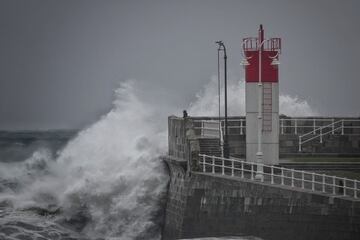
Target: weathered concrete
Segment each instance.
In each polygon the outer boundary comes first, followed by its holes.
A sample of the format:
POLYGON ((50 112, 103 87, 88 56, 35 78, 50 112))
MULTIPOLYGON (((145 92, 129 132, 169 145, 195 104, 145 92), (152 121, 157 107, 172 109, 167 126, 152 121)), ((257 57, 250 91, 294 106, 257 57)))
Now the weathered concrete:
MULTIPOLYGON (((360 202, 349 198, 335 198, 331 196, 293 188, 256 182, 232 177, 210 175, 198 173, 199 153, 205 153, 213 155, 219 155, 218 140, 214 138, 205 138, 199 134, 199 130, 195 120, 204 118, 180 118, 171 116, 169 120, 169 156, 164 157, 169 166, 171 179, 169 187, 165 225, 163 233, 163 239, 174 239, 196 237, 240 235, 254 235, 269 240, 293 239, 298 240, 360 239, 360 202)), ((359 136, 332 136, 333 142, 327 143, 331 149, 335 148, 334 154, 360 153, 357 147, 359 136), (349 141, 358 141, 356 142, 349 145, 349 141)), ((245 150, 245 134, 231 134, 229 138, 231 156, 244 156, 245 150)), ((297 154, 296 135, 290 133, 280 135, 280 156, 282 151, 293 154, 297 154)), ((328 151, 325 145, 318 148, 316 154, 328 151)))
MULTIPOLYGON (((289 127, 283 129, 283 134, 279 133, 279 151, 273 150, 281 158, 309 155, 315 156, 319 155, 344 156, 360 156, 360 128, 349 129, 345 129, 345 135, 340 135, 338 131, 335 135, 330 134, 323 137, 323 144, 317 139, 307 143, 302 146, 302 152, 298 152, 299 144, 299 134, 310 132, 313 125, 311 118, 303 118, 299 123, 304 127, 298 127, 296 135, 294 129, 289 127)), ((214 141, 214 139, 207 139, 200 136, 200 123, 196 120, 218 120, 218 118, 204 117, 189 117, 185 119, 173 116, 169 116, 169 155, 181 158, 186 158, 185 153, 187 147, 189 147, 189 142, 186 138, 186 131, 192 128, 196 137, 192 139, 200 145, 200 152, 212 154, 219 155, 220 151, 219 144, 215 150, 213 144, 209 153, 208 149, 201 147, 206 145, 205 141, 214 141), (186 129, 185 122, 188 122, 186 129)), ((244 129, 243 134, 239 134, 239 129, 229 128, 229 142, 230 154, 236 157, 245 158, 246 152, 246 132, 244 129)), ((293 126, 295 122, 288 120, 292 118, 281 116, 280 119, 285 121, 286 126, 293 126)), ((229 120, 240 119, 246 119, 243 117, 230 117, 229 120)), ((358 120, 358 118, 343 118, 349 120, 358 120)), ((254 143, 252 147, 256 148, 258 145, 254 143)), ((229 126, 234 123, 230 121, 229 126)), ((340 118, 335 118, 334 121, 336 121, 340 118)), ((321 119, 319 116, 317 119, 321 119)), ((270 146, 272 144, 268 142, 270 146)))
POLYGON ((165 225, 163 231, 163 239, 180 239, 181 235, 179 230, 182 229, 184 215, 184 211, 186 208, 186 201, 187 199, 185 187, 186 171, 186 161, 182 161, 178 159, 174 159, 168 157, 163 159, 168 163, 168 165, 170 176, 170 182, 168 192, 168 197, 166 209, 166 218, 165 225))
POLYGON ((186 171, 186 163, 172 158, 166 158, 171 174, 166 213, 166 222, 162 239, 177 239, 182 238, 239 235, 251 235, 258 236, 267 240, 280 240, 284 239, 300 240, 304 239, 309 240, 325 240, 360 239, 360 201, 343 198, 334 198, 328 195, 296 190, 286 187, 275 186, 257 182, 231 178, 231 177, 220 177, 199 173, 191 173, 186 171))
MULTIPOLYGON (((263 83, 262 89, 264 92, 267 85, 270 90, 270 98, 266 98, 262 92, 263 97, 262 102, 262 118, 261 122, 262 126, 262 154, 263 152, 262 162, 266 164, 277 165, 279 162, 279 100, 278 83, 272 82, 274 83, 263 83)), ((259 103, 258 94, 259 88, 257 82, 247 82, 246 85, 246 131, 246 160, 250 162, 257 162, 256 154, 258 151, 258 134, 259 124, 258 120, 259 110, 259 103)))

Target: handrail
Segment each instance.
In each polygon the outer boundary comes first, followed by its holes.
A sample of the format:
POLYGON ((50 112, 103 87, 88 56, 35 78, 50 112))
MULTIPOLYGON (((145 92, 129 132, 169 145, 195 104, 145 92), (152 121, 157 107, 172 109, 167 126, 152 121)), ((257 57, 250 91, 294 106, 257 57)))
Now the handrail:
POLYGON ((307 133, 299 136, 299 147, 298 151, 301 152, 302 150, 302 145, 307 142, 311 141, 317 138, 319 138, 321 144, 323 141, 323 136, 327 135, 331 133, 334 134, 337 130, 341 129, 341 135, 344 135, 344 119, 342 119, 327 125, 323 126, 322 126, 307 133), (305 140, 302 139, 305 137, 311 135, 316 134, 316 132, 319 132, 319 134, 311 137, 305 140), (323 130, 331 127, 331 130, 327 132, 323 133, 323 130), (340 123, 342 124, 336 128, 335 126, 340 123))
MULTIPOLYGON (((315 130, 314 130, 315 132, 322 129, 333 126, 338 123, 342 122, 344 120, 339 120, 337 121, 332 123, 325 126, 322 126, 318 128, 315 130)), ((311 134, 314 132, 312 131, 310 132, 309 132, 298 137, 302 137, 301 138, 311 134)))
MULTIPOLYGON (((333 134, 341 128, 341 135, 345 135, 345 129, 360 129, 360 125, 358 126, 356 125, 346 126, 345 122, 360 123, 360 119, 341 119, 334 122, 335 118, 323 119, 319 119, 315 118, 311 119, 306 119, 295 118, 293 119, 280 119, 280 134, 284 134, 284 128, 291 127, 295 129, 295 135, 299 134, 298 133, 298 129, 303 128, 312 128, 312 130, 302 135, 298 136, 299 145, 298 150, 301 153, 303 144, 304 144, 313 140, 319 138, 321 144, 323 141, 323 137, 329 134, 333 134), (297 121, 313 121, 313 126, 307 126, 299 125, 297 121), (316 120, 318 121, 327 122, 332 121, 332 123, 325 125, 321 125, 316 128, 316 120), (284 120, 289 121, 295 121, 293 126, 284 126, 284 120), (323 131, 328 128, 332 129, 326 132, 323 131), (335 126, 341 122, 341 125, 337 127, 335 126), (305 138, 309 136, 306 140, 305 138)), ((206 137, 217 137, 222 138, 223 123, 222 125, 223 120, 195 120, 195 122, 201 123, 200 126, 195 126, 194 129, 200 129, 200 135, 206 137), (218 126, 212 127, 206 126, 206 123, 214 123, 218 126)), ((233 125, 229 124, 228 127, 229 130, 234 129, 239 129, 239 131, 229 131, 229 135, 241 135, 245 134, 246 124, 246 119, 232 119, 228 121, 231 122, 240 123, 233 125)), ((346 135, 359 135, 359 133, 351 134, 346 132, 346 135)))
MULTIPOLYGON (((213 120, 205 120, 207 121, 202 120, 201 122, 201 126, 200 128, 201 132, 201 136, 211 137, 218 136, 220 137, 219 126, 219 121, 213 120), (207 133, 206 135, 206 130, 213 132, 215 132, 215 134, 211 134, 207 133), (217 125, 215 127, 209 126, 208 126, 209 124, 213 124, 217 125)), ((198 128, 200 127, 196 127, 194 128, 198 128)))
MULTIPOLYGON (((306 141, 301 141, 302 145, 303 144, 319 137, 322 137, 319 135, 315 135, 317 136, 314 136, 310 138, 305 140, 306 141)), ((333 129, 335 130, 331 130, 325 133, 321 133, 322 135, 322 136, 332 133, 334 131, 338 130, 342 128, 342 126, 338 127, 333 129)), ((298 136, 301 137, 303 136, 298 136)), ((322 140, 321 141, 322 143, 322 140)))
MULTIPOLYGON (((309 129, 313 129, 309 133, 313 132, 314 135, 320 127, 323 127, 322 123, 332 122, 330 124, 334 123, 335 119, 336 118, 280 118, 279 120, 280 134, 286 134, 285 130, 289 128, 294 130, 295 131, 290 134, 295 134, 296 136, 299 132, 299 130, 309 129), (312 124, 299 124, 304 121, 308 123, 312 121, 312 124)), ((360 129, 360 119, 355 118, 353 119, 342 119, 344 122, 348 122, 359 123, 359 125, 352 126, 348 126, 344 125, 344 129, 360 129)))
MULTIPOLYGON (((195 126, 194 129, 200 129, 201 136, 207 136, 204 132, 203 130, 217 131, 219 136, 220 136, 219 130, 221 132, 225 131, 224 130, 224 120, 197 120, 197 119, 193 121, 201 124, 199 125, 201 126, 195 126), (219 126, 213 127, 206 127, 204 126, 208 123, 213 123, 220 124, 221 128, 221 130, 219 126)), ((238 133, 239 135, 243 135, 245 133, 246 125, 246 120, 244 119, 228 119, 228 128, 229 130, 234 129, 239 129, 238 133), (231 125, 231 123, 235 123, 237 125, 231 125)), ((233 135, 232 131, 231 133, 230 131, 229 135, 233 135)), ((213 137, 213 135, 208 135, 209 137, 213 137)))
POLYGON ((247 179, 254 181, 259 181, 272 184, 272 185, 289 186, 293 188, 297 188, 314 192, 319 192, 332 195, 336 197, 349 197, 358 199, 360 191, 360 185, 358 180, 344 178, 311 172, 302 171, 258 163, 250 162, 245 162, 245 161, 232 158, 226 158, 206 155, 204 154, 199 154, 200 158, 200 171, 205 173, 218 174, 247 179), (264 170, 262 178, 256 179, 255 176, 260 165, 264 170))
MULTIPOLYGON (((340 119, 335 122, 335 118, 280 118, 279 121, 280 134, 284 135, 285 134, 290 134, 286 133, 286 129, 293 129, 291 133, 296 135, 300 134, 307 129, 312 129, 305 134, 316 134, 322 126, 323 127, 330 126, 335 123, 342 120, 344 124, 343 128, 342 135, 344 135, 344 129, 360 129, 360 119, 340 119), (350 126, 344 123, 348 123, 356 123, 350 126), (326 125, 322 124, 326 123, 326 125)), ((244 135, 246 127, 246 119, 242 118, 237 119, 228 119, 228 123, 229 135, 244 135)), ((200 126, 196 126, 193 128, 201 130, 203 122, 219 122, 223 123, 224 119, 216 120, 206 120, 196 119, 193 121, 200 124, 200 126)), ((348 135, 354 135, 349 133, 345 133, 348 135)), ((359 135, 359 133, 355 133, 355 135, 359 135)), ((223 129, 224 124, 221 124, 223 129)))

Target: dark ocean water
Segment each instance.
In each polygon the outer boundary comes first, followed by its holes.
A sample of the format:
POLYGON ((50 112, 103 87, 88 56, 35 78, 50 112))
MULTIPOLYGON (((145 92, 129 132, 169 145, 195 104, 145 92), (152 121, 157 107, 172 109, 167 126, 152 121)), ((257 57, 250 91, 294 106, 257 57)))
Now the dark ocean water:
POLYGON ((47 205, 42 204, 29 206, 20 207, 14 206, 17 195, 20 198, 21 193, 27 191, 26 189, 29 179, 35 179, 44 174, 47 170, 48 161, 53 161, 69 140, 76 135, 77 131, 26 131, 10 132, 2 131, 0 134, 0 162, 1 166, 0 173, 0 239, 87 239, 78 231, 86 220, 70 223, 61 217, 61 207, 53 204, 50 198, 47 205), (20 172, 11 172, 18 168, 20 172))
MULTIPOLYGON (((49 165, 54 164, 69 141, 76 136, 77 131, 73 130, 61 130, 59 131, 28 131, 8 132, 4 131, 0 132, 0 239, 34 239, 38 240, 45 239, 103 239, 108 238, 104 232, 100 231, 97 237, 93 237, 94 234, 87 234, 86 226, 91 223, 91 215, 85 201, 81 204, 71 209, 72 213, 70 216, 65 214, 63 207, 54 199, 58 196, 52 196, 50 192, 43 191, 38 193, 28 193, 28 187, 36 183, 40 184, 44 181, 49 180, 45 177, 52 174, 49 165), (30 194, 32 199, 24 198, 24 195, 30 194)), ((152 239, 160 232, 162 215, 161 209, 157 209, 153 214, 154 219, 150 220, 155 224, 147 228, 146 234, 140 232, 133 238, 138 239, 152 239)), ((119 239, 132 239, 131 237, 127 237, 119 235, 119 239)), ((164 199, 159 199, 159 206, 163 203, 164 199)), ((129 216, 118 216, 122 217, 126 218, 129 216)))
MULTIPOLYGON (((4 132, 0 133, 0 240, 35 240, 54 239, 58 240, 91 239, 159 239, 164 219, 164 210, 166 198, 167 175, 158 157, 153 160, 143 169, 137 160, 143 161, 148 160, 148 155, 137 155, 132 159, 127 155, 125 163, 118 159, 120 167, 117 171, 111 171, 114 167, 112 160, 101 160, 98 156, 99 166, 90 159, 95 153, 89 150, 98 147, 97 152, 106 159, 116 156, 108 153, 119 149, 113 146, 108 149, 101 147, 102 137, 96 136, 97 143, 87 142, 92 135, 88 133, 80 133, 73 131, 4 132), (83 155, 87 156, 84 161, 77 161, 83 155), (110 169, 102 165, 110 163, 110 169), (155 175, 143 178, 144 174, 155 175), (100 167, 105 172, 99 173, 100 167), (75 164, 68 162, 74 160, 75 164)), ((137 151, 147 151, 147 140, 141 139, 137 142, 137 151)), ((206 238, 209 239, 258 239, 251 237, 225 237, 223 238, 206 238)), ((156 154, 150 151, 150 155, 156 154)))

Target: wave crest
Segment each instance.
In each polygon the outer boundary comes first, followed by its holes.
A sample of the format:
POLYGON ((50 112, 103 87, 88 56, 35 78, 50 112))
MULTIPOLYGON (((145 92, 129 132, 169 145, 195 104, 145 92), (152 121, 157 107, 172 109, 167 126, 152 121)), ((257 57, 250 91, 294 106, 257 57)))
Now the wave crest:
MULTIPOLYGON (((203 89, 196 94, 196 100, 190 104, 188 113, 193 116, 219 116, 218 93, 218 86, 217 79, 214 75, 209 83, 205 85, 203 89)), ((317 111, 313 109, 307 101, 296 96, 291 96, 287 94, 280 94, 279 99, 279 104, 280 114, 284 114, 288 116, 315 116, 320 114, 317 111)), ((245 115, 245 82, 240 80, 230 80, 228 84, 228 115, 237 116, 245 115)), ((224 88, 222 85, 220 94, 221 100, 221 112, 224 109, 224 103, 223 96, 224 88)), ((220 113, 223 115, 223 112, 220 113)))

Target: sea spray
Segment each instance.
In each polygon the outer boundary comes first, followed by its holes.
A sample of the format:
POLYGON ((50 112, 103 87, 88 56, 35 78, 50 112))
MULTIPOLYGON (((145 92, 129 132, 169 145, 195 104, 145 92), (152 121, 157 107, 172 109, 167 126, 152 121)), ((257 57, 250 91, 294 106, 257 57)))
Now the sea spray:
MULTIPOLYGON (((217 79, 214 75, 209 82, 205 85, 203 89, 196 94, 196 99, 190 105, 188 111, 189 115, 196 116, 218 116, 219 112, 218 91, 218 84, 217 79)), ((280 94, 279 99, 280 114, 284 114, 291 117, 302 116, 302 117, 319 115, 319 113, 311 107, 307 101, 296 96, 291 96, 287 94, 280 94)), ((242 80, 230 79, 228 83, 228 116, 245 116, 245 82, 242 80)), ((224 87, 221 85, 220 96, 221 105, 220 106, 222 116, 223 116, 224 102, 224 87)))
MULTIPOLYGON (((53 161, 48 156, 44 156, 48 174, 39 176, 31 181, 26 181, 26 186, 13 193, 13 203, 16 209, 39 207, 44 208, 55 205, 61 208, 62 215, 58 216, 58 220, 62 218, 64 222, 77 223, 77 229, 88 236, 121 239, 160 239, 160 231, 158 211, 162 211, 162 200, 165 193, 168 177, 163 164, 159 158, 159 154, 164 154, 166 143, 166 133, 159 131, 152 107, 143 102, 135 95, 134 82, 129 81, 122 84, 116 92, 116 98, 113 109, 96 123, 79 133, 61 152, 58 158, 53 161), (82 224, 78 223, 80 218, 82 224)), ((36 160, 29 159, 22 164, 26 166, 36 160)), ((43 159, 38 158, 37 162, 43 162, 43 159)), ((44 167, 38 170, 44 171, 44 167)), ((23 174, 28 175, 29 171, 23 174)))
MULTIPOLYGON (((151 229, 156 228, 153 217, 159 209, 159 200, 164 193, 167 182, 167 177, 163 165, 158 156, 163 153, 166 139, 161 132, 157 132, 157 127, 152 125, 154 116, 153 108, 140 101, 135 94, 134 83, 130 81, 122 84, 116 92, 116 98, 113 109, 97 123, 80 133, 62 152, 57 161, 61 168, 57 175, 65 179, 66 183, 61 192, 57 194, 61 205, 65 209, 65 213, 69 216, 77 209, 85 208, 92 219, 83 231, 92 236, 97 235, 108 237, 117 237, 121 239, 135 239, 140 236, 144 236, 151 229)), ((147 235, 146 239, 159 238, 159 232, 151 236, 147 235)))

